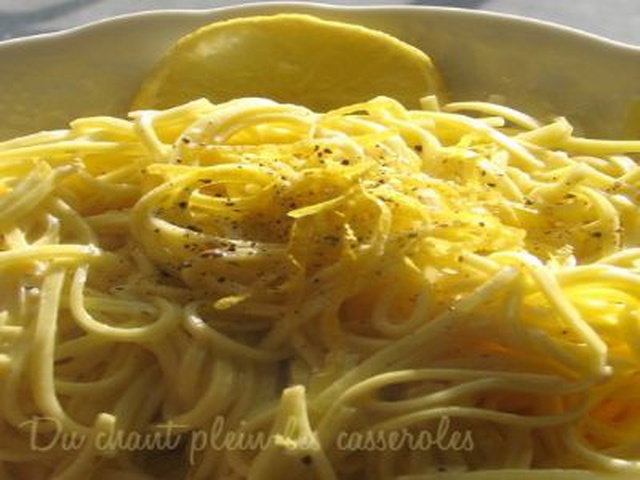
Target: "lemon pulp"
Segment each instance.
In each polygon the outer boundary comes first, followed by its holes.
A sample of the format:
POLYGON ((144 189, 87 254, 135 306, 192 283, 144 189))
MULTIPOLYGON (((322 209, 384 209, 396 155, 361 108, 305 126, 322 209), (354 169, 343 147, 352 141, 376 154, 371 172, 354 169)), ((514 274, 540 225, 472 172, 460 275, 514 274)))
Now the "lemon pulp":
POLYGON ((178 105, 203 96, 215 103, 243 97, 265 97, 281 102, 300 104, 317 111, 324 111, 383 95, 394 98, 408 107, 417 107, 417 99, 429 94, 444 94, 439 74, 430 58, 420 50, 385 33, 356 25, 320 19, 312 16, 296 14, 279 14, 270 16, 245 17, 207 25, 183 37, 166 53, 141 86, 132 103, 132 109, 162 109, 178 105))

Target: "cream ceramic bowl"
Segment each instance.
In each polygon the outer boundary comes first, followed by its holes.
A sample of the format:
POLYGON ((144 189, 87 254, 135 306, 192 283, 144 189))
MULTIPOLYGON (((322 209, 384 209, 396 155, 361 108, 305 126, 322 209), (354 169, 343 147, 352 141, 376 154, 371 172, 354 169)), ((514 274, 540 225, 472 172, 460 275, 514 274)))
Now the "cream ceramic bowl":
POLYGON ((295 12, 313 14, 323 18, 351 22, 386 31, 422 49, 432 57, 442 72, 454 100, 499 98, 507 104, 538 114, 567 116, 592 135, 639 136, 640 48, 611 41, 582 32, 552 24, 516 17, 476 11, 433 7, 345 7, 298 3, 262 3, 204 11, 166 10, 122 16, 66 31, 0 43, 0 139, 39 130, 64 127, 69 120, 81 116, 101 114, 124 115, 131 96, 150 67, 170 45, 187 32, 210 22, 241 16, 295 12))

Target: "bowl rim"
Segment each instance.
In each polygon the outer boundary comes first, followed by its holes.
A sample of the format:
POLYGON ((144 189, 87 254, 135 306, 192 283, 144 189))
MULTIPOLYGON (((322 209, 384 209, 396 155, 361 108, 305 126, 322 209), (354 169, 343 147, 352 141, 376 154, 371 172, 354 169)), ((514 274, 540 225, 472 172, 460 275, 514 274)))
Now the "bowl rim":
POLYGON ((12 38, 0 41, 0 52, 3 48, 17 45, 24 46, 76 35, 80 35, 97 27, 105 27, 140 18, 161 17, 176 15, 193 16, 202 16, 213 15, 218 12, 232 13, 234 10, 240 13, 244 10, 259 8, 276 12, 280 8, 312 8, 321 11, 378 11, 429 12, 449 13, 468 17, 489 18, 494 20, 514 22, 538 28, 549 29, 572 36, 577 39, 595 43, 615 49, 640 54, 640 46, 610 38, 578 28, 551 21, 515 14, 496 12, 487 10, 445 6, 417 5, 353 5, 329 4, 317 2, 291 1, 261 2, 255 1, 226 6, 200 9, 192 8, 175 8, 146 10, 109 16, 60 30, 12 38))

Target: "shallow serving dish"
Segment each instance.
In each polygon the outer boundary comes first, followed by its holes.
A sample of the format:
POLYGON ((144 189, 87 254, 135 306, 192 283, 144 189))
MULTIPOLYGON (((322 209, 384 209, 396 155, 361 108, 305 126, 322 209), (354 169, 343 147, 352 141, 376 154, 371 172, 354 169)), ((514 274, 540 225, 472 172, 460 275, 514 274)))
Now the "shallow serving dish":
POLYGON ((567 116, 592 135, 640 136, 640 48, 612 41, 562 26, 506 15, 450 8, 398 6, 380 7, 346 7, 299 3, 266 3, 199 11, 165 10, 122 16, 70 30, 0 43, 0 139, 42 129, 61 128, 74 117, 99 114, 124 115, 131 96, 146 72, 168 46, 187 32, 206 23, 240 16, 295 12, 313 14, 324 18, 351 22, 383 30, 421 48, 433 58, 442 72, 454 100, 499 98, 510 105, 538 114, 567 116))

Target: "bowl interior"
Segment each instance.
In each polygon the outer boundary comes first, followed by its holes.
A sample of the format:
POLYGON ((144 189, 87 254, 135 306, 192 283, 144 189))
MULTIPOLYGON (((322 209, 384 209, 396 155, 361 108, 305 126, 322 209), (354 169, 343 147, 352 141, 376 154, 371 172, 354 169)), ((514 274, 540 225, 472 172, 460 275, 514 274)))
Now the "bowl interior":
POLYGON ((0 43, 0 110, 4 113, 0 128, 0 139, 44 129, 63 128, 69 120, 80 116, 125 114, 132 94, 147 71, 166 49, 181 36, 193 29, 210 22, 239 16, 294 12, 314 14, 324 18, 356 23, 385 31, 422 49, 432 57, 442 72, 454 100, 484 100, 492 98, 537 115, 548 116, 566 115, 590 135, 599 136, 627 137, 640 135, 639 111, 640 87, 640 48, 624 45, 570 29, 532 20, 477 11, 431 7, 340 7, 315 4, 269 3, 202 11, 160 11, 124 16, 68 31, 0 43))

